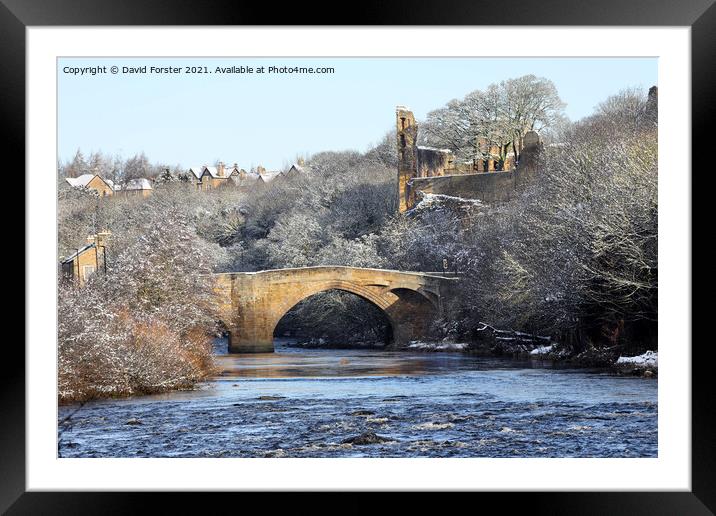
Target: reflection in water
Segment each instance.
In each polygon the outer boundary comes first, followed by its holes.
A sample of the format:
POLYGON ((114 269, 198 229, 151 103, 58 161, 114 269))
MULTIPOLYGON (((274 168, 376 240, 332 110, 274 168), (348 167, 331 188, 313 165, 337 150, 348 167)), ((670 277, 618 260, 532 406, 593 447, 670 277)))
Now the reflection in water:
POLYGON ((221 356, 218 361, 221 371, 221 376, 244 378, 292 378, 393 376, 427 374, 434 363, 422 356, 418 357, 402 358, 396 353, 383 353, 379 362, 375 361, 375 352, 352 353, 343 351, 335 354, 328 354, 324 352, 306 351, 299 353, 288 353, 279 348, 278 352, 271 354, 241 355, 221 356))
POLYGON ((289 347, 290 339, 275 339, 275 353, 247 354, 228 354, 222 339, 215 349, 221 377, 252 378, 368 377, 381 376, 398 376, 436 374, 451 374, 461 370, 496 369, 523 367, 532 367, 529 361, 509 361, 472 356, 459 353, 394 352, 370 350, 310 350, 289 347))
MULTIPOLYGON (((290 348, 279 342, 275 354, 247 355, 226 355, 226 341, 218 340, 217 349, 221 375, 198 390, 90 403, 80 410, 62 436, 61 456, 87 457, 141 456, 158 457, 527 457, 654 457, 657 453, 657 382, 653 379, 618 377, 596 371, 541 368, 526 362, 472 356, 460 353, 413 353, 352 350, 309 350, 290 348)), ((60 408, 59 419, 75 409, 70 406, 60 408)))

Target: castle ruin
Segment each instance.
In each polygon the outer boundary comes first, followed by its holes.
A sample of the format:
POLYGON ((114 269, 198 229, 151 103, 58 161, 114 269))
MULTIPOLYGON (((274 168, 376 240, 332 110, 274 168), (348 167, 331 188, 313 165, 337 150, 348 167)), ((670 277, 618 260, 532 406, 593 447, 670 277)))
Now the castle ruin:
POLYGON ((507 201, 514 197, 519 189, 532 179, 536 171, 537 158, 541 148, 540 138, 536 132, 530 131, 525 134, 521 143, 522 149, 519 163, 515 163, 512 155, 508 155, 501 168, 495 158, 496 149, 490 146, 484 138, 480 138, 477 143, 484 158, 465 163, 457 163, 454 154, 448 149, 437 149, 418 145, 418 125, 413 114, 406 106, 396 106, 396 126, 398 158, 398 212, 404 212, 413 208, 420 196, 419 192, 439 194, 476 199, 489 203, 507 201))

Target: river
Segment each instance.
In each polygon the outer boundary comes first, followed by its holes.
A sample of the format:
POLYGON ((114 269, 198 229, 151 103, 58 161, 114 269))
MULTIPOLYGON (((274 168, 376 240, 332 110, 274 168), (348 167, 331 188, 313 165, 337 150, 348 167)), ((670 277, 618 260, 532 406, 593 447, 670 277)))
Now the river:
POLYGON ((216 343, 217 359, 223 374, 195 390, 117 400, 93 401, 80 408, 72 405, 59 407, 59 420, 76 411, 60 435, 61 457, 657 457, 657 380, 619 376, 595 370, 557 368, 534 362, 482 357, 456 352, 396 352, 361 350, 308 350, 288 347, 286 342, 278 339, 275 354, 227 355, 225 339, 216 343), (345 442, 361 435, 369 444, 345 442))

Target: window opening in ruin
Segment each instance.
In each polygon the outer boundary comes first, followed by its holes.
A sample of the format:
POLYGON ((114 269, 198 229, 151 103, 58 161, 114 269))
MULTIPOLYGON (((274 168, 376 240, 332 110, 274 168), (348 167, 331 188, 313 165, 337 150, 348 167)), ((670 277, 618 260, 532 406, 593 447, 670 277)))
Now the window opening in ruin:
POLYGON ((401 134, 400 136, 401 144, 402 147, 405 147, 406 145, 405 135, 401 134))

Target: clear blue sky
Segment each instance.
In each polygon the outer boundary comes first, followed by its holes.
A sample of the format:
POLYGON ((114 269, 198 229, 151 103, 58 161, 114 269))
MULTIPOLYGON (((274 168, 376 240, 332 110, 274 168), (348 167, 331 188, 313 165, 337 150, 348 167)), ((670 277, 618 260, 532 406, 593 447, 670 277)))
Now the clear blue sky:
POLYGON ((211 164, 218 159, 247 168, 261 164, 270 169, 279 168, 299 154, 305 155, 325 150, 365 150, 394 125, 394 106, 401 104, 412 108, 418 119, 452 99, 495 82, 531 73, 552 80, 566 105, 566 113, 573 121, 588 115, 600 101, 626 87, 648 87, 657 84, 657 58, 275 58, 91 58, 63 58, 58 60, 59 160, 70 160, 79 146, 86 155, 96 150, 127 157, 144 150, 150 161, 185 166, 211 164), (111 66, 207 66, 212 72, 216 66, 322 66, 335 68, 334 74, 139 74, 109 73, 111 66), (107 66, 107 74, 77 76, 62 72, 64 67, 107 66))

